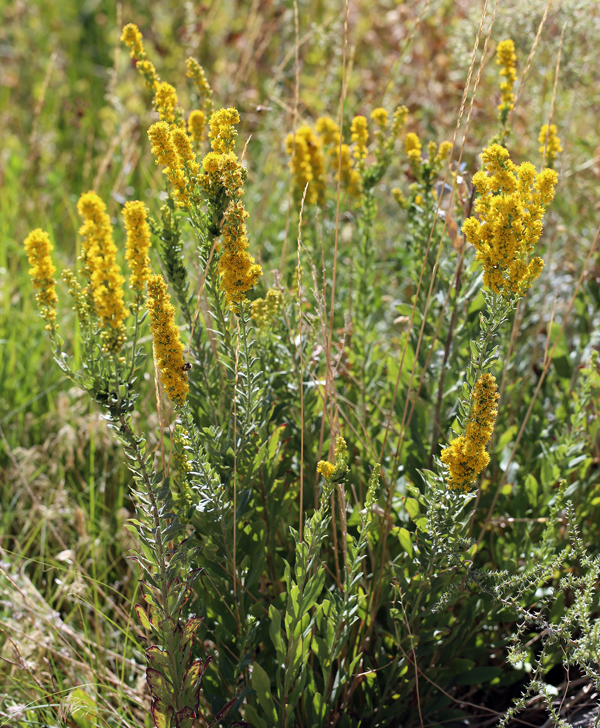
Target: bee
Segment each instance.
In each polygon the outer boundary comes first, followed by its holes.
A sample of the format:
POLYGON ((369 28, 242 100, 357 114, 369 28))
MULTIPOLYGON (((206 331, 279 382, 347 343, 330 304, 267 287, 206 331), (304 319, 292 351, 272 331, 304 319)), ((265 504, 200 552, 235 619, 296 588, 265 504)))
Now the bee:
POLYGON ((187 361, 183 364, 182 369, 182 371, 186 372, 192 369, 192 364, 188 361, 187 361))

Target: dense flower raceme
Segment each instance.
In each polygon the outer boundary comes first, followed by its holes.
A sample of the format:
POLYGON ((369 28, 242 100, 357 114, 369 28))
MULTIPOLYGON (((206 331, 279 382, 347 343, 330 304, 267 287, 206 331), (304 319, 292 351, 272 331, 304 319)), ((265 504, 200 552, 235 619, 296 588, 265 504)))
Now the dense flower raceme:
POLYGON ((186 76, 192 80, 202 104, 205 115, 210 114, 213 108, 212 97, 213 92, 209 84, 204 71, 196 59, 189 57, 186 61, 187 71, 186 76))
POLYGON ((369 133, 367 119, 363 116, 354 116, 351 126, 351 140, 355 145, 353 155, 359 162, 367 157, 367 145, 369 133))
POLYGON ((197 144, 203 141, 206 135, 206 116, 202 110, 195 110, 190 113, 188 120, 188 132, 193 142, 197 144))
POLYGON ((49 330, 58 328, 55 323, 56 317, 56 306, 58 299, 55 288, 56 282, 53 276, 56 269, 52 262, 51 253, 53 247, 48 234, 40 229, 36 229, 29 234, 23 243, 28 256, 28 261, 31 267, 29 271, 34 288, 37 290, 36 299, 42 318, 47 322, 45 327, 49 330))
POLYGON ((543 261, 538 257, 526 262, 541 235, 546 208, 554 196, 554 190, 558 177, 554 170, 544 169, 538 175, 532 163, 526 162, 517 167, 510 159, 508 151, 498 144, 494 144, 482 152, 483 169, 473 175, 473 184, 480 193, 474 208, 480 219, 471 216, 465 221, 463 228, 467 241, 476 247, 478 260, 482 261, 484 270, 484 282, 494 292, 506 298, 522 296, 540 274, 543 268, 543 261))
POLYGON ((337 180, 339 174, 342 187, 347 190, 350 196, 356 198, 360 197, 361 191, 361 179, 360 172, 354 166, 354 161, 348 145, 344 143, 340 144, 341 140, 339 126, 329 117, 319 117, 316 122, 315 128, 329 156, 337 180))
POLYGON ((82 194, 76 206, 84 222, 79 231, 83 238, 81 257, 83 264, 83 272, 89 282, 88 291, 92 297, 95 311, 100 321, 103 350, 112 353, 118 352, 126 338, 124 322, 129 313, 124 304, 123 284, 125 280, 116 261, 117 249, 112 238, 112 228, 105 204, 94 191, 82 194))
POLYGON ((130 50, 131 57, 135 59, 138 71, 143 75, 146 81, 146 84, 155 94, 160 82, 160 79, 153 64, 147 58, 143 44, 143 38, 141 33, 135 24, 128 24, 123 29, 121 39, 130 50))
POLYGON ((255 299, 252 303, 251 314, 259 329, 264 330, 268 329, 276 320, 281 310, 282 304, 282 296, 281 291, 274 289, 270 289, 267 293, 265 299, 259 298, 255 299))
POLYGON ((156 88, 154 101, 155 107, 159 115, 160 120, 168 122, 173 125, 176 120, 176 115, 175 111, 177 107, 178 101, 176 90, 173 86, 166 82, 160 82, 156 88))
POLYGON ((185 160, 180 156, 179 149, 183 148, 182 135, 188 136, 181 129, 172 130, 167 122, 162 121, 154 124, 148 129, 148 134, 151 144, 151 150, 156 158, 157 163, 165 166, 164 173, 173 186, 174 192, 173 196, 178 206, 185 207, 190 204, 190 196, 188 185, 192 181, 186 178, 185 160))
POLYGON ((448 467, 448 485, 450 489, 467 492, 477 477, 489 463, 490 458, 486 448, 491 438, 498 413, 497 407, 498 389, 494 375, 484 373, 477 381, 471 393, 470 410, 465 433, 452 441, 442 452, 441 457, 442 462, 448 467))
POLYGON ((322 141, 309 126, 305 125, 297 129, 295 134, 290 133, 286 139, 286 151, 291 158, 290 165, 293 174, 295 195, 298 200, 302 199, 307 183, 308 187, 305 200, 307 204, 323 204, 325 199, 325 160, 322 141))
POLYGON ((514 96, 513 92, 516 79, 516 56, 514 43, 511 39, 507 39, 498 43, 496 54, 496 63, 501 66, 500 75, 506 79, 500 84, 501 94, 501 103, 497 106, 500 113, 501 122, 505 123, 509 112, 511 111, 514 105, 514 96))
POLYGON ((171 302, 166 282, 161 275, 152 275, 148 280, 148 287, 147 306, 154 347, 154 354, 160 373, 161 382, 169 398, 176 405, 181 407, 184 403, 189 389, 188 378, 184 367, 185 363, 183 354, 184 348, 180 338, 180 332, 175 320, 175 309, 171 302))
POLYGON ((417 134, 413 132, 410 132, 406 135, 404 143, 405 151, 408 157, 410 166, 416 178, 419 175, 421 160, 422 145, 417 134))
POLYGON ((124 223, 127 235, 126 240, 126 253, 125 257, 131 270, 130 287, 140 292, 144 291, 145 283, 151 274, 150 262, 148 254, 151 244, 151 234, 147 219, 148 212, 146 206, 140 201, 128 201, 123 208, 124 223))
POLYGON ((542 145, 539 149, 540 153, 542 154, 546 153, 546 162, 549 168, 553 169, 558 154, 562 152, 561 140, 557 133, 557 127, 553 123, 549 128, 547 124, 541 127, 538 141, 542 145))

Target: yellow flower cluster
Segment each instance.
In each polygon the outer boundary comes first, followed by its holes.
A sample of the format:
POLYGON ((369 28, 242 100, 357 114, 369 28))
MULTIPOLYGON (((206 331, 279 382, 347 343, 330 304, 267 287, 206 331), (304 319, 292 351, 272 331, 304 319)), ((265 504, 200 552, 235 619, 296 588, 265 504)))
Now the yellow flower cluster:
POLYGON ((339 171, 341 165, 341 183, 343 188, 347 190, 350 196, 357 198, 360 196, 362 189, 360 172, 354 168, 354 161, 351 155, 349 146, 346 144, 340 144, 341 139, 338 125, 330 117, 320 117, 316 123, 316 130, 320 137, 323 144, 327 149, 337 180, 339 171))
POLYGON ((151 244, 150 228, 147 221, 148 210, 142 201, 128 201, 123 208, 123 215, 126 232, 126 258, 131 272, 130 281, 130 288, 135 289, 141 294, 144 290, 146 282, 152 273, 148 254, 151 244))
POLYGON ((201 143, 204 139, 206 134, 206 117, 203 111, 199 110, 195 110, 190 113, 188 120, 188 132, 193 142, 197 144, 201 143))
POLYGON ((416 178, 419 176, 421 161, 421 157, 422 145, 416 133, 411 132, 406 135, 404 143, 405 151, 408 157, 410 166, 416 178))
POLYGON ((351 126, 351 142, 355 144, 355 146, 353 154, 354 158, 360 161, 366 158, 367 154, 368 130, 367 119, 363 116, 358 115, 354 117, 351 126))
POLYGON ((239 112, 232 107, 227 109, 223 108, 213 113, 210 118, 209 123, 209 135, 211 142, 211 147, 212 151, 218 154, 225 154, 234 151, 237 132, 234 125, 238 124, 240 120, 239 112))
POLYGON ((266 299, 258 298, 252 302, 251 314, 259 329, 265 330, 271 326, 278 316, 282 306, 282 292, 276 289, 271 289, 267 292, 266 299))
POLYGON ((31 232, 24 241, 24 246, 28 256, 28 261, 31 267, 29 271, 34 288, 37 289, 36 300, 42 317, 46 322, 46 330, 53 330, 57 328, 56 321, 56 306, 58 299, 55 288, 56 282, 53 276, 56 269, 52 262, 51 253, 53 246, 47 233, 38 228, 31 232))
POLYGON ((130 50, 131 57, 135 59, 138 71, 145 77, 147 87, 155 93, 159 85, 160 80, 155 67, 147 58, 143 44, 143 38, 141 33, 135 24, 128 24, 123 29, 121 39, 130 50))
POLYGON ((207 79, 204 71, 196 59, 189 57, 186 61, 187 70, 186 74, 188 78, 192 79, 204 108, 205 114, 210 114, 213 106, 211 97, 213 93, 207 79))
POLYGON ((161 121, 165 121, 173 124, 176 119, 175 109, 177 108, 178 100, 175 88, 167 82, 160 82, 155 90, 154 105, 161 121))
POLYGON ((547 124, 541 127, 538 141, 542 145, 539 149, 540 153, 543 154, 545 149, 547 163, 548 167, 552 169, 559 153, 563 151, 560 138, 557 134, 557 129, 556 125, 552 124, 549 129, 547 124))
POLYGON ((498 413, 497 406, 497 401, 499 397, 495 377, 490 374, 483 374, 477 381, 471 393, 470 411, 465 433, 452 441, 442 452, 441 457, 442 462, 448 466, 448 487, 453 490, 467 492, 477 477, 488 464, 490 459, 486 447, 491 438, 498 413))
POLYGON ((112 238, 112 228, 105 204, 95 192, 91 191, 81 195, 77 205, 78 211, 84 222, 79 231, 84 238, 81 257, 84 264, 83 274, 89 279, 89 290, 92 295, 95 311, 100 321, 102 330, 103 351, 114 353, 118 352, 126 338, 124 322, 129 313, 124 304, 123 284, 125 280, 116 261, 117 249, 112 238))
POLYGON ((370 117, 377 125, 382 132, 388 127, 389 119, 389 114, 385 108, 380 107, 372 110, 370 117))
POLYGON ((518 167, 511 161, 507 149, 494 143, 482 153, 483 168, 473 176, 473 184, 480 193, 474 207, 480 218, 469 217, 462 226, 467 240, 477 248, 477 259, 482 261, 484 269, 484 283, 496 293, 505 297, 522 296, 541 273, 543 266, 541 258, 535 257, 527 264, 527 258, 542 234, 544 211, 554 196, 554 189, 558 178, 555 170, 545 169, 538 174, 531 163, 525 162, 518 167))
POLYGON ((209 196, 219 196, 219 190, 224 191, 229 200, 223 215, 221 224, 222 242, 218 266, 218 270, 221 276, 221 286, 228 304, 233 307, 245 298, 245 293, 253 287, 262 275, 262 269, 248 252, 249 246, 245 221, 248 215, 241 200, 243 193, 244 170, 233 150, 237 133, 233 126, 240 121, 239 112, 234 108, 215 110, 209 121, 211 150, 204 158, 202 164, 205 174, 199 177, 200 184, 209 196))
POLYGON ((185 362, 183 355, 184 347, 180 339, 180 332, 175 320, 175 309, 171 302, 166 283, 162 275, 152 275, 148 280, 148 289, 147 306, 153 339, 154 353, 159 370, 162 384, 170 400, 177 406, 183 406, 189 389, 187 373, 184 368, 185 362))
POLYGON ((167 122, 162 121, 154 124, 148 129, 148 134, 151 144, 151 150, 155 157, 158 164, 165 165, 164 173, 173 185, 174 189, 174 197, 177 204, 184 207, 190 204, 190 194, 188 188, 188 182, 193 186, 193 181, 190 177, 186 178, 186 161, 189 169, 189 162, 196 163, 189 139, 183 130, 177 128, 172 130, 167 122), (192 156, 189 160, 181 157, 180 150, 186 155, 188 146, 192 156))
POLYGON ((317 465, 317 472, 323 476, 327 480, 331 480, 335 470, 335 465, 327 461, 320 461, 317 465))
POLYGON ((514 107, 514 96, 513 92, 516 79, 516 56, 514 43, 511 39, 507 39, 498 43, 496 54, 496 63, 501 66, 500 75, 506 78, 500 85, 501 93, 501 102, 498 106, 502 123, 506 123, 508 112, 514 107))
POLYGON ((321 140, 309 126, 305 125, 296 130, 296 135, 290 133, 286 139, 286 149, 291 158, 290 164, 294 180, 294 188, 297 200, 302 199, 307 183, 306 203, 323 205, 325 198, 325 161, 321 140))

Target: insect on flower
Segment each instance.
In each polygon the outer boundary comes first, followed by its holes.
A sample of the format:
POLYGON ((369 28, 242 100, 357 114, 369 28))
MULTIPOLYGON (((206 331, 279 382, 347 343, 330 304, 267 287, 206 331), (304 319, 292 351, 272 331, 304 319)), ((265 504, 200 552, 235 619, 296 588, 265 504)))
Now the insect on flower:
POLYGON ((182 369, 182 371, 188 371, 192 369, 192 365, 191 362, 187 361, 183 364, 182 369))

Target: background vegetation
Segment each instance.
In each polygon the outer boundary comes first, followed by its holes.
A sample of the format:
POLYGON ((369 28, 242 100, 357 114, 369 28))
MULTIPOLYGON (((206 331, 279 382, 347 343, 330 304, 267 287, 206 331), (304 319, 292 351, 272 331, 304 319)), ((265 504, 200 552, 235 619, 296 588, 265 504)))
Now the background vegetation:
MULTIPOLYGON (((600 158, 597 39, 600 35, 600 11, 594 1, 351 3, 347 20, 341 3, 312 1, 291 2, 100 2, 17 2, 3 5, 0 28, 0 107, 3 142, 0 151, 0 562, 0 716, 9 725, 143 725, 148 719, 143 653, 133 612, 139 588, 135 569, 126 557, 135 542, 124 523, 132 514, 130 474, 97 409, 55 367, 31 290, 22 240, 34 226, 50 231, 59 265, 74 265, 79 243, 76 203, 80 193, 93 187, 107 201, 121 250, 124 238, 119 212, 126 199, 143 199, 155 215, 164 196, 162 179, 150 154, 146 130, 155 119, 147 92, 119 40, 122 24, 136 21, 162 77, 176 85, 186 108, 185 57, 195 54, 207 72, 218 106, 237 106, 248 174, 246 202, 251 249, 266 272, 257 295, 280 283, 293 309, 297 254, 297 222, 284 139, 295 124, 338 113, 346 57, 345 129, 353 115, 405 103, 409 110, 408 128, 425 142, 455 139, 462 156, 463 217, 469 203, 471 174, 479 167, 478 154, 498 130, 499 86, 494 54, 497 41, 512 36, 518 53, 519 96, 508 143, 514 160, 540 162, 538 131, 551 115, 562 139, 557 195, 547 219, 540 251, 547 267, 504 331, 500 414, 471 535, 480 542, 476 566, 519 573, 538 555, 553 511, 552 547, 557 553, 568 544, 567 512, 558 492, 561 478, 590 558, 599 553, 599 377, 589 357, 599 344, 600 272, 597 252, 586 262, 598 226, 600 158), (464 114, 458 117, 477 33, 481 37, 464 114), (551 352, 551 365, 534 397, 551 352), (571 298, 584 271, 572 309, 571 298)), ((356 292, 360 216, 346 203, 336 227, 336 186, 332 176, 323 213, 306 210, 305 246, 320 273, 313 293, 308 256, 304 262, 306 306, 318 330, 321 254, 328 279, 323 290, 330 295, 334 232, 339 229, 335 354, 338 375, 345 385, 357 376, 357 362, 366 361, 356 399, 340 400, 341 428, 351 448, 357 502, 362 502, 389 409, 431 219, 400 210, 390 191, 399 186, 407 196, 411 170, 399 143, 393 163, 376 190, 379 209, 373 228, 375 253, 365 273, 377 286, 356 292), (368 304, 361 330, 348 323, 361 296, 368 304)), ((445 585, 428 575, 422 615, 408 614, 420 631, 401 648, 413 648, 421 679, 382 633, 371 667, 395 660, 398 670, 380 690, 390 706, 397 689, 403 706, 363 725, 430 724, 471 719, 487 725, 497 721, 535 669, 541 629, 524 628, 525 651, 517 668, 507 663, 507 644, 520 619, 479 589, 465 584, 442 615, 432 610, 445 585)), ((453 279, 462 242, 451 210, 424 344, 417 350, 418 326, 409 333, 417 380, 410 403, 414 410, 402 453, 386 454, 392 498, 390 532, 396 539, 397 590, 389 586, 389 601, 399 614, 410 607, 396 600, 424 576, 415 535, 423 507, 414 489, 425 490, 417 469, 430 467, 455 418, 454 407, 483 305, 472 254, 465 259, 464 290, 451 301, 440 340, 434 341, 436 318, 453 279), (454 336, 448 334, 453 309, 457 311, 454 336)), ((592 703, 596 687, 575 666, 567 673, 558 646, 544 657, 539 677, 566 716, 592 703)), ((317 460, 327 455, 330 434, 310 386, 305 405, 307 502, 312 504, 317 460)), ((148 434, 148 449, 159 451, 169 441, 157 416, 152 361, 142 377, 135 425, 148 434)), ((75 317, 61 288, 61 333, 79 361, 75 317)), ((562 576, 581 574, 577 565, 563 564, 532 590, 533 609, 562 576)), ((390 436, 397 440, 410 384, 410 368, 402 376, 390 436)), ((299 462, 291 453, 276 475, 296 494, 299 462)), ((576 588, 552 602, 548 618, 558 623, 575 601, 576 588)), ((547 717, 537 693, 528 698, 528 724, 542 725, 547 717)), ((290 403, 290 453, 299 451, 299 414, 290 403)), ((304 355, 318 367, 324 356, 316 334, 304 355)), ((426 279, 415 308, 422 312, 429 283, 426 279)), ((287 503, 290 524, 298 525, 297 506, 287 503)), ((592 620, 597 615, 598 595, 588 605, 592 620)), ((207 651, 215 644, 204 634, 207 651)))

